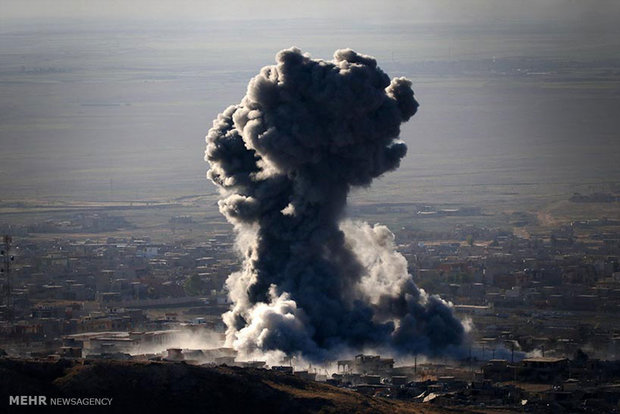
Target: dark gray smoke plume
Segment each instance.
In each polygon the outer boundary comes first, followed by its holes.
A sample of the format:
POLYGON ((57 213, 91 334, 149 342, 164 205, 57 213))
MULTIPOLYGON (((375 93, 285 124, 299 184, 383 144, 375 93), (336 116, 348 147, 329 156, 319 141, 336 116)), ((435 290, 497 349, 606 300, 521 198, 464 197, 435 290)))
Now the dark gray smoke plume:
POLYGON ((335 51, 333 61, 316 60, 294 48, 277 53, 276 65, 265 67, 249 83, 246 95, 239 104, 231 106, 218 116, 207 136, 206 159, 212 164, 207 176, 221 189, 220 210, 235 227, 238 234, 238 246, 245 258, 242 270, 229 276, 227 283, 233 306, 225 315, 228 344, 247 354, 276 350, 317 360, 326 358, 331 352, 348 349, 387 348, 399 353, 434 354, 461 343, 464 336, 463 324, 453 316, 450 305, 437 296, 431 296, 416 287, 407 271, 407 262, 394 248, 394 235, 384 226, 342 220, 348 193, 352 186, 368 186, 374 178, 398 167, 408 148, 399 138, 400 124, 414 116, 418 106, 409 80, 402 78, 391 79, 378 67, 374 58, 347 49, 335 51))

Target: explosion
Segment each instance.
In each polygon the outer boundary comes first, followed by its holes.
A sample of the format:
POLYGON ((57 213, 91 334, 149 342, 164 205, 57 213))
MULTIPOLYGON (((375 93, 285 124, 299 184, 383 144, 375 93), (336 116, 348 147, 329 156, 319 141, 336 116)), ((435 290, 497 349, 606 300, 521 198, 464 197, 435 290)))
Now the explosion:
POLYGON ((277 53, 276 65, 264 67, 249 83, 245 97, 219 114, 208 133, 205 158, 212 166, 206 175, 220 188, 219 210, 235 228, 238 248, 243 258, 242 269, 229 276, 226 283, 233 306, 223 315, 227 328, 227 344, 245 355, 274 351, 318 361, 345 350, 388 349, 397 354, 438 354, 462 344, 465 333, 462 323, 454 317, 450 304, 418 288, 408 272, 406 259, 394 249, 394 236, 386 226, 348 221, 343 214, 349 191, 356 186, 369 186, 374 178, 397 168, 408 147, 399 139, 400 125, 416 113, 418 106, 410 81, 402 77, 391 79, 378 67, 375 59, 348 49, 336 51, 332 61, 314 59, 294 47, 277 53))

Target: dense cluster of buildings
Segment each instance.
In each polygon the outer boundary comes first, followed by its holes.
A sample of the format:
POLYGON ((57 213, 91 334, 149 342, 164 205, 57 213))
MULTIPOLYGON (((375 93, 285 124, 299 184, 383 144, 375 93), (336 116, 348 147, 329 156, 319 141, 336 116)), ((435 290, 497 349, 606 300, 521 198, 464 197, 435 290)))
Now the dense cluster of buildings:
MULTIPOLYGON (((174 245, 152 242, 148 239, 106 238, 102 240, 39 240, 14 238, 10 249, 14 259, 8 272, 2 274, 3 288, 10 280, 10 295, 2 295, 0 331, 0 348, 11 349, 26 354, 31 351, 50 352, 60 344, 62 336, 86 332, 159 330, 168 328, 174 323, 191 322, 192 316, 181 316, 172 321, 164 317, 149 317, 147 310, 159 308, 194 308, 196 313, 219 316, 228 305, 228 297, 223 287, 226 277, 235 267, 230 234, 214 234, 206 241, 192 245, 174 245)), ((221 320, 209 318, 210 326, 218 325, 221 330, 221 320)))
MULTIPOLYGON (((138 359, 203 364, 224 364, 280 371, 310 380, 323 381, 367 394, 452 406, 469 405, 518 408, 527 411, 546 409, 552 412, 618 409, 620 370, 620 330, 614 317, 620 309, 620 222, 606 219, 575 222, 538 235, 528 234, 521 225, 532 217, 515 215, 513 232, 473 226, 456 226, 451 232, 437 233, 402 229, 397 235, 399 250, 408 260, 411 273, 419 286, 452 302, 455 312, 472 327, 469 354, 456 360, 426 361, 403 366, 391 358, 363 354, 335 363, 330 373, 325 367, 296 370, 292 362, 270 367, 263 361, 238 361, 234 349, 202 346, 187 349, 179 339, 185 334, 197 338, 209 332, 221 336, 225 328, 220 316, 229 306, 224 284, 226 277, 238 267, 230 231, 213 232, 206 241, 152 242, 149 238, 113 237, 67 239, 27 237, 31 232, 111 231, 128 224, 121 218, 96 215, 75 215, 70 221, 38 223, 35 227, 21 228, 2 254, 13 259, 3 265, 3 290, 0 329, 0 354, 23 357, 138 359)), ((455 216, 479 213, 475 211, 421 209, 421 216, 455 216)), ((192 216, 173 216, 169 222, 172 230, 193 225, 192 216)))
POLYGON ((620 354, 620 331, 613 317, 620 309, 620 232, 598 229, 608 229, 613 220, 601 220, 594 222, 577 222, 559 228, 544 236, 519 237, 512 233, 473 227, 457 227, 453 233, 441 237, 452 241, 438 241, 429 234, 423 243, 415 234, 402 234, 400 250, 408 259, 411 272, 419 286, 454 303, 456 312, 474 323, 473 334, 477 342, 474 352, 479 358, 484 353, 491 358, 493 350, 505 348, 557 356, 570 356, 579 348, 604 359, 616 359, 620 354))

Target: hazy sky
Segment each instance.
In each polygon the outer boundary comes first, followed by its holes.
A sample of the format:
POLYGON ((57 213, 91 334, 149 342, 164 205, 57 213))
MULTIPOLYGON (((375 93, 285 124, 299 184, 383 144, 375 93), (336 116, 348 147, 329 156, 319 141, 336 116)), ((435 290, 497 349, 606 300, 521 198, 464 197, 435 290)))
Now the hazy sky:
POLYGON ((601 0, 257 1, 156 1, 0 0, 0 142, 11 150, 0 153, 0 189, 4 197, 147 198, 215 191, 204 176, 208 167, 204 161, 204 136, 218 112, 242 98, 249 80, 263 66, 272 64, 278 50, 296 45, 316 58, 330 59, 336 49, 349 47, 374 56, 389 75, 411 77, 422 109, 403 130, 403 138, 411 147, 401 169, 379 180, 367 197, 384 198, 384 194, 432 202, 431 192, 454 191, 440 199, 459 203, 475 189, 506 194, 516 191, 499 188, 504 184, 529 186, 527 192, 549 193, 549 189, 538 186, 538 180, 565 185, 564 192, 583 189, 566 185, 620 181, 618 140, 620 96, 617 75, 620 58, 620 1, 601 0), (408 195, 400 191, 403 181, 412 189, 408 195), (488 66, 497 57, 496 67, 488 66))
POLYGON ((380 1, 372 0, 350 1, 317 0, 313 1, 297 0, 242 1, 180 0, 28 0, 3 0, 0 4, 0 20, 3 25, 20 21, 71 19, 118 20, 178 20, 186 22, 216 19, 221 20, 243 20, 293 18, 317 18, 360 19, 371 22, 388 21, 417 23, 444 22, 468 24, 477 23, 562 23, 608 30, 617 25, 619 8, 617 0, 408 0, 394 0, 380 1))

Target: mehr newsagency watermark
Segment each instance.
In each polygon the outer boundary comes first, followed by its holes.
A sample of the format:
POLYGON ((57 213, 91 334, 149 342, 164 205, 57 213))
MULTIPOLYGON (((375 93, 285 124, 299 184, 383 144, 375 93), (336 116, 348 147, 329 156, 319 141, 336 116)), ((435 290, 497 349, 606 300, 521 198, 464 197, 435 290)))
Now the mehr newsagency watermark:
POLYGON ((50 397, 39 395, 17 395, 15 396, 9 396, 9 405, 16 406, 111 406, 113 398, 91 397, 50 397))

